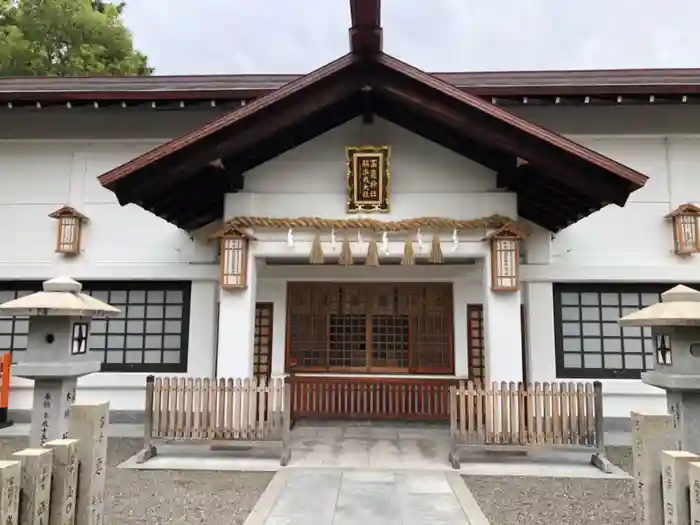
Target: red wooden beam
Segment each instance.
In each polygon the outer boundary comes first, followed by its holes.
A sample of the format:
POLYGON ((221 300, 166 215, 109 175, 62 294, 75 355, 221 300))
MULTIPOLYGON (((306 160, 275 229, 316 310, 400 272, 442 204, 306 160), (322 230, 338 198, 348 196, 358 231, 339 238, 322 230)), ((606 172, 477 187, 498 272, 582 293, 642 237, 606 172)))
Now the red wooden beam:
POLYGON ((350 0, 351 21, 350 36, 350 42, 351 54, 369 57, 379 54, 382 50, 381 6, 381 0, 350 0))

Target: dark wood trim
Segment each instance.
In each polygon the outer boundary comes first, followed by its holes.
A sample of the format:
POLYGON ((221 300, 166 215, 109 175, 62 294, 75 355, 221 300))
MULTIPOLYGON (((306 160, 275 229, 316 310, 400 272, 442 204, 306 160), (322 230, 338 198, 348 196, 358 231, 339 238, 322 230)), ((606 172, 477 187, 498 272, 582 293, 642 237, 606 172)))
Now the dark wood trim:
POLYGON ((594 169, 594 163, 587 164, 587 169, 580 160, 570 157, 567 161, 563 152, 556 152, 553 145, 546 148, 532 137, 527 140, 516 137, 514 132, 504 126, 488 126, 475 117, 471 117, 465 112, 458 112, 448 106, 446 102, 441 102, 420 94, 408 86, 402 86, 398 84, 382 86, 381 90, 389 96, 398 100, 408 107, 416 108, 426 116, 440 121, 459 137, 463 137, 501 150, 503 154, 528 159, 539 175, 556 181, 584 195, 589 195, 598 201, 605 200, 624 205, 630 192, 617 181, 610 179, 594 169))

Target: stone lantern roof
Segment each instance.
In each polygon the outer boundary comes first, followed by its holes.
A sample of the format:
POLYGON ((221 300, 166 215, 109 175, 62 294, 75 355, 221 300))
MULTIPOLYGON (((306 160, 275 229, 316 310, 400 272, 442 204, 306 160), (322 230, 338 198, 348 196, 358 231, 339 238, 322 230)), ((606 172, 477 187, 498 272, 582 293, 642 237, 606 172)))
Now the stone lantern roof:
POLYGON ((618 319, 618 324, 622 326, 664 326, 668 327, 675 326, 700 326, 700 292, 684 285, 678 285, 662 294, 660 302, 618 319))
POLYGON ((42 291, 30 295, 6 302, 0 305, 0 314, 9 315, 44 316, 73 316, 110 317, 119 314, 120 310, 89 295, 81 292, 82 284, 68 277, 58 277, 44 282, 42 291))

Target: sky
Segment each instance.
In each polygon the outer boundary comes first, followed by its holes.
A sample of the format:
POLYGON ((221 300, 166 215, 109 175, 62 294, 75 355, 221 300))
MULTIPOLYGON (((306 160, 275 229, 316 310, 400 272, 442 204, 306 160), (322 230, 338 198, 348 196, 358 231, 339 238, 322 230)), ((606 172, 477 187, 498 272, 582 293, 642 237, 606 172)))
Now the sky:
MULTIPOLYGON (((382 20, 385 52, 429 72, 521 70, 700 67, 700 0, 382 0, 382 20)), ((135 46, 147 55, 159 74, 306 73, 348 52, 349 0, 128 0, 124 19, 133 33, 135 46)))

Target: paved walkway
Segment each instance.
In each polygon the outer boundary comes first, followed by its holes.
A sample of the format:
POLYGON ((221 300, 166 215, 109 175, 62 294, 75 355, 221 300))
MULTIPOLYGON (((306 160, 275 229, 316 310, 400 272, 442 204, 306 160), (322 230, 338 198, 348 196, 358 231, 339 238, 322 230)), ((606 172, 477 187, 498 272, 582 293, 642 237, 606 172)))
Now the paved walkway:
POLYGON ((245 525, 470 525, 489 525, 476 502, 458 474, 451 473, 399 472, 383 472, 358 470, 350 471, 291 468, 278 472, 246 521, 245 525))

